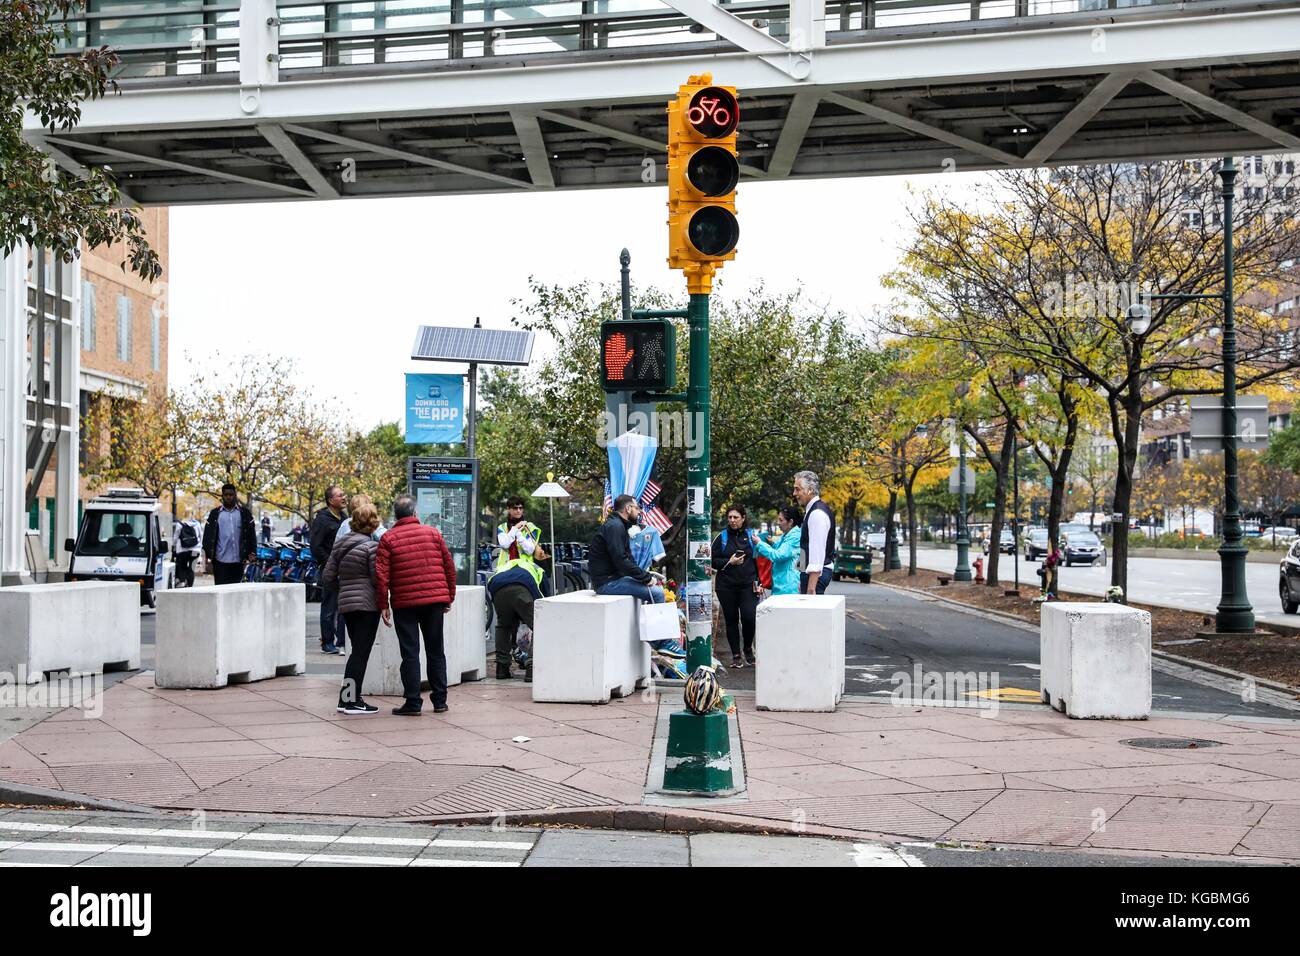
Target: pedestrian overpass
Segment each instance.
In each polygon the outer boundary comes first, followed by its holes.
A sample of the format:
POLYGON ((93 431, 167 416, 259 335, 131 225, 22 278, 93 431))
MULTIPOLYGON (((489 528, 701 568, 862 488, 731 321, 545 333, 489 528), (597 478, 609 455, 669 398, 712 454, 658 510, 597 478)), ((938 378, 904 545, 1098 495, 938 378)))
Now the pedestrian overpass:
MULTIPOLYGON (((28 116, 27 135, 68 171, 110 166, 130 203, 162 205, 553 190, 664 184, 667 99, 689 75, 707 72, 741 92, 741 174, 747 181, 930 173, 1114 161, 1300 150, 1300 2, 1269 0, 964 0, 738 0, 90 0, 73 23, 73 47, 111 45, 122 57, 118 94, 86 104, 76 129, 52 134, 28 116)), ((79 279, 75 264, 49 287, 19 249, 0 271, 0 575, 9 582, 24 570, 25 501, 53 458, 59 463, 59 506, 50 532, 58 542, 74 527, 78 438, 79 279)))
POLYGON ((662 184, 667 98, 688 75, 705 72, 741 91, 741 171, 748 180, 907 174, 1300 149, 1300 2, 1217 0, 1153 3, 1140 0, 800 0, 714 3, 708 0, 92 0, 74 24, 77 44, 109 44, 122 55, 121 94, 85 105, 81 125, 69 134, 45 135, 33 121, 29 133, 68 169, 107 164, 137 204, 168 204, 568 189, 662 184))

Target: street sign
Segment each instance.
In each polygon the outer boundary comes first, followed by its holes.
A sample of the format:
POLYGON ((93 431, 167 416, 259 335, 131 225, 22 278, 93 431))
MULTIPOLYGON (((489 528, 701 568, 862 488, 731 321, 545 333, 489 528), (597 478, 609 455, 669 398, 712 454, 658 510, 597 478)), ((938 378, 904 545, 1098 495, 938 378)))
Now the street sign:
MULTIPOLYGON (((1193 454, 1204 452, 1216 453, 1223 451, 1222 396, 1195 396, 1191 398, 1191 450, 1193 454)), ((1237 437, 1239 450, 1263 451, 1269 447, 1269 401, 1267 396, 1238 396, 1236 409, 1237 415, 1237 437)))
POLYGON ((961 481, 959 476, 960 466, 954 466, 949 473, 948 489, 950 494, 958 494, 963 491, 968 494, 974 494, 976 486, 976 474, 973 468, 968 465, 965 470, 964 488, 960 487, 961 481))

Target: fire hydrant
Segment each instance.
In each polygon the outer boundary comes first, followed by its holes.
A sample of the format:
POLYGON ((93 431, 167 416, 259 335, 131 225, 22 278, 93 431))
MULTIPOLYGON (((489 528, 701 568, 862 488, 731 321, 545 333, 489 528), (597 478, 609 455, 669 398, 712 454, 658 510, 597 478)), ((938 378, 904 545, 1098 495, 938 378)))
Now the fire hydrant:
POLYGON ((974 579, 974 583, 983 583, 985 579, 984 580, 983 568, 984 562, 982 556, 973 562, 975 574, 974 579))

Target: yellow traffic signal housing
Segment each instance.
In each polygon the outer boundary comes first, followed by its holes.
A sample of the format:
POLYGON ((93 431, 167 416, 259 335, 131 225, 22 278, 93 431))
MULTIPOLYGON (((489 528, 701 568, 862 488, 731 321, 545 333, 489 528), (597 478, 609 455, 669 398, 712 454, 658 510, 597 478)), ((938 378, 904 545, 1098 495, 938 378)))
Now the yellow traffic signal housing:
POLYGON ((713 272, 733 256, 740 235, 735 213, 735 195, 739 174, 738 152, 736 148, 739 110, 735 87, 713 86, 711 74, 692 76, 668 105, 669 266, 686 272, 691 292, 710 292, 713 272))

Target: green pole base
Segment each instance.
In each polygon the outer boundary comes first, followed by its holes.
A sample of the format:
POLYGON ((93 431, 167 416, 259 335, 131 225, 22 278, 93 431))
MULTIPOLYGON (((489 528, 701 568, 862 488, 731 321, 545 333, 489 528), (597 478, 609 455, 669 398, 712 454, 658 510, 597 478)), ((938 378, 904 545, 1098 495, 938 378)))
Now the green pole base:
POLYGON ((663 786, 665 790, 709 793, 734 789, 729 737, 729 721, 727 713, 719 712, 700 715, 684 710, 671 714, 663 786))
POLYGON ((1215 632, 1223 634, 1248 634, 1255 632, 1255 619, 1252 606, 1249 602, 1245 577, 1247 549, 1239 543, 1226 542, 1218 548, 1221 564, 1222 584, 1221 599, 1217 607, 1215 632))

